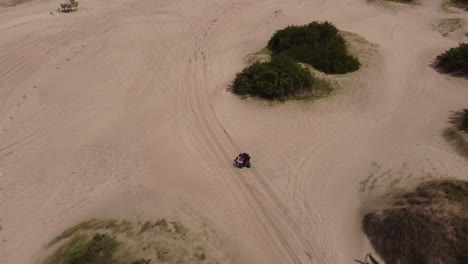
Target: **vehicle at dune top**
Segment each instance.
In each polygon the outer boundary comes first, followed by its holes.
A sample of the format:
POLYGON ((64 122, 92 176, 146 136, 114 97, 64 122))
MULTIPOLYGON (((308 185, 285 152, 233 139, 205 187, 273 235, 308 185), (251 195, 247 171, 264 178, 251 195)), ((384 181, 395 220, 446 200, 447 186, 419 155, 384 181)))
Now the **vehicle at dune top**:
POLYGON ((67 0, 63 3, 60 3, 59 11, 65 13, 70 12, 74 10, 77 11, 77 8, 79 3, 75 0, 67 0))
POLYGON ((249 168, 251 167, 250 158, 249 154, 245 153, 240 153, 234 160, 234 164, 236 167, 241 168, 245 167, 249 168))

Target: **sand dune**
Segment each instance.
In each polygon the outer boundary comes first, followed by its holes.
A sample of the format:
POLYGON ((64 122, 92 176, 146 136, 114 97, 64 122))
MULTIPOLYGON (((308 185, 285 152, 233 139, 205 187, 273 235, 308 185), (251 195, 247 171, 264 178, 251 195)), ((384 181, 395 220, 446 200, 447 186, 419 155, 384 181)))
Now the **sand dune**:
POLYGON ((468 164, 441 137, 450 113, 467 106, 468 81, 439 74, 429 66, 439 53, 468 39, 463 33, 444 36, 432 27, 440 18, 468 18, 468 13, 444 13, 440 7, 441 1, 426 1, 420 6, 390 8, 364 1, 336 0, 322 1, 248 0, 236 2, 223 0, 194 1, 142 0, 80 1, 78 12, 67 14, 55 13, 58 1, 39 0, 0 9, 0 206, 0 263, 35 263, 43 245, 65 228, 90 217, 127 216, 144 218, 174 216, 202 219, 215 227, 238 263, 348 263, 372 251, 360 228, 361 206, 364 196, 359 190, 359 184, 377 164, 382 173, 392 171, 415 177, 441 174, 467 179, 468 164), (234 97, 227 89, 235 76, 245 65, 244 56, 262 49, 274 31, 291 24, 304 24, 315 20, 329 20, 342 30, 356 33, 378 46, 378 55, 361 77, 333 97, 309 103, 288 103, 270 106, 234 97), (232 167, 231 160, 242 151, 251 153, 253 168, 239 170, 232 167))

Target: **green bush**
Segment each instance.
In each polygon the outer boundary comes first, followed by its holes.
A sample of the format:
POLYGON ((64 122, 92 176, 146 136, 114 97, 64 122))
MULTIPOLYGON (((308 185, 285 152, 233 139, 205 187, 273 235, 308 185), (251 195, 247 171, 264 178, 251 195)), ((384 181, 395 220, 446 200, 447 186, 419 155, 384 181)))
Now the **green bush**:
POLYGON ((240 95, 247 95, 247 94, 260 97, 266 99, 283 99, 291 95, 293 95, 310 88, 312 84, 312 77, 309 71, 301 67, 298 63, 291 59, 281 56, 274 56, 270 62, 264 63, 256 63, 244 69, 242 73, 238 73, 233 84, 233 92, 240 95))
POLYGON ((289 26, 284 29, 277 31, 268 42, 268 48, 272 51, 274 55, 285 55, 301 62, 310 64, 317 69, 326 73, 341 74, 358 70, 360 66, 359 60, 348 53, 346 44, 343 38, 338 34, 338 30, 334 25, 329 22, 313 22, 309 24, 301 26, 289 26))
POLYGON ((457 75, 468 75, 468 43, 460 43, 458 47, 452 48, 446 51, 437 57, 436 62, 436 66, 445 72, 450 73, 457 75))

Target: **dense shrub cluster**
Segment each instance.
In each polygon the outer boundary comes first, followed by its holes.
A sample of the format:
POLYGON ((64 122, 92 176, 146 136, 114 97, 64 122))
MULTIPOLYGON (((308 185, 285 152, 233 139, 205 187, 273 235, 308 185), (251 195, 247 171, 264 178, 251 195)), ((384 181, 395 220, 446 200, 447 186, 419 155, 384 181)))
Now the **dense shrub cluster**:
POLYGON ((301 62, 308 63, 317 69, 326 73, 341 74, 358 70, 360 65, 359 61, 348 53, 345 41, 338 33, 338 29, 332 24, 328 22, 321 23, 317 22, 313 22, 309 24, 301 26, 290 26, 284 29, 277 31, 268 42, 268 48, 276 55, 282 54, 295 59, 301 62))
POLYGON ((301 92, 312 91, 312 83, 320 88, 320 79, 314 79, 310 72, 299 65, 297 61, 309 64, 321 71, 328 73, 341 74, 358 70, 360 66, 359 61, 348 53, 345 41, 338 33, 338 29, 332 24, 328 22, 314 22, 307 25, 299 26, 290 26, 282 30, 277 31, 268 42, 268 48, 272 53, 272 58, 271 62, 261 63, 256 63, 245 69, 242 73, 238 73, 233 84, 233 92, 242 96, 247 94, 267 99, 283 99, 292 95, 303 94, 301 92))
POLYGON ((256 63, 244 69, 243 72, 237 74, 233 84, 233 92, 240 95, 244 95, 248 94, 267 99, 280 99, 299 92, 311 87, 312 83, 312 76, 308 70, 303 68, 295 61, 289 58, 282 56, 274 56, 270 62, 262 63, 256 63))
POLYGON ((459 75, 468 75, 468 43, 460 43, 458 47, 452 48, 446 51, 437 57, 436 62, 436 66, 445 72, 454 74, 459 75))

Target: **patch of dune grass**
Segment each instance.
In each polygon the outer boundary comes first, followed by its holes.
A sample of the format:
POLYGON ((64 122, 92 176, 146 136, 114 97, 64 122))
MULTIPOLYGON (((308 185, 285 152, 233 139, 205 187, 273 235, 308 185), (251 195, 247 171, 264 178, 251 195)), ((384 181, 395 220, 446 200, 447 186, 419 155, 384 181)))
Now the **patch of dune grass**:
POLYGON ((90 240, 85 243, 79 243, 73 246, 70 250, 68 255, 64 262, 72 264, 91 263, 99 263, 112 262, 112 254, 116 249, 118 245, 116 239, 106 234, 96 233, 90 240))
POLYGON ((204 229, 201 233, 192 232, 178 221, 171 221, 163 218, 156 221, 148 221, 142 222, 110 219, 106 220, 94 219, 83 222, 68 229, 54 239, 48 246, 49 256, 41 264, 137 264, 160 263, 230 263, 229 259, 224 256, 213 236, 209 236, 209 231, 204 229))
POLYGON ((96 219, 92 219, 87 221, 80 223, 66 230, 61 234, 52 240, 47 246, 51 246, 60 241, 73 235, 79 231, 86 230, 90 231, 94 231, 102 229, 109 229, 115 232, 121 233, 130 231, 132 227, 132 223, 130 221, 124 220, 109 219, 105 220, 96 219))
POLYGON ((83 245, 86 243, 87 235, 83 234, 79 234, 72 237, 68 242, 56 249, 54 253, 47 258, 43 263, 46 264, 61 263, 65 263, 64 261, 67 259, 72 249, 78 246, 83 245))
POLYGON ((388 263, 428 264, 433 263, 458 264, 468 263, 468 182, 459 180, 436 180, 422 183, 413 190, 394 196, 387 207, 367 213, 363 219, 363 229, 378 254, 388 263))
POLYGON ((246 56, 245 60, 248 64, 252 64, 256 62, 263 63, 270 62, 272 53, 267 47, 266 47, 261 50, 255 53, 249 54, 246 56))
POLYGON ((459 154, 467 158, 468 158, 468 136, 464 132, 459 130, 454 127, 450 127, 446 129, 445 129, 443 133, 443 137, 452 145, 459 154))
POLYGON ((440 19, 437 23, 433 25, 433 29, 439 32, 443 35, 460 30, 461 29, 462 29, 465 23, 463 19, 457 18, 447 18, 445 19, 440 19))

